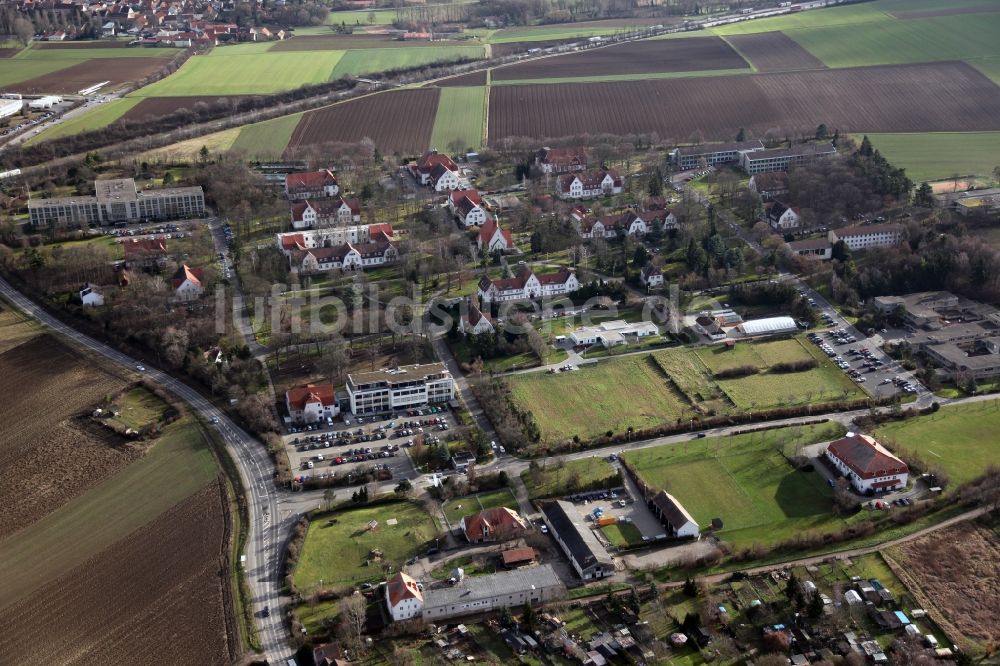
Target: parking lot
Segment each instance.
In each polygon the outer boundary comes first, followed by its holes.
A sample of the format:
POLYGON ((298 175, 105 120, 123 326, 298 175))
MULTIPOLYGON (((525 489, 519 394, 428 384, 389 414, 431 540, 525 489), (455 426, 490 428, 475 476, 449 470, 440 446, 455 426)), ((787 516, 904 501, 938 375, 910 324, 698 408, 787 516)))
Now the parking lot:
POLYGON ((887 397, 897 394, 917 394, 920 389, 898 373, 904 372, 895 362, 874 345, 862 340, 842 328, 831 328, 821 332, 813 332, 807 336, 815 344, 852 379, 869 393, 878 397, 887 397))
POLYGON ((303 426, 291 426, 284 438, 290 463, 296 475, 304 480, 344 474, 359 467, 370 468, 383 465, 392 473, 393 479, 412 478, 417 475, 405 451, 418 437, 422 437, 425 444, 434 444, 445 441, 454 424, 454 419, 446 409, 441 407, 427 407, 394 417, 361 417, 357 419, 349 415, 344 421, 303 426))

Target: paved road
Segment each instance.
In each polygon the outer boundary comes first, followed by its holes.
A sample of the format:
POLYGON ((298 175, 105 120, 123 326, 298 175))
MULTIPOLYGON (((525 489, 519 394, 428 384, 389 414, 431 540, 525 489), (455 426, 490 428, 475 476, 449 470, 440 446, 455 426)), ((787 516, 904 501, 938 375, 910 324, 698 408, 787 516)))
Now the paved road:
MULTIPOLYGON (((147 368, 144 374, 146 378, 182 399, 207 422, 214 423, 241 475, 249 514, 249 530, 245 553, 246 578, 253 597, 253 605, 265 657, 272 663, 283 663, 293 653, 289 647, 289 635, 278 611, 267 618, 263 617, 265 607, 277 611, 281 586, 281 551, 297 516, 293 515, 279 516, 279 492, 273 483, 274 467, 263 446, 229 419, 225 414, 184 383, 158 370, 147 368)), ((67 326, 47 313, 0 278, 0 293, 24 312, 55 332, 109 360, 127 370, 134 371, 139 364, 136 360, 67 326)))

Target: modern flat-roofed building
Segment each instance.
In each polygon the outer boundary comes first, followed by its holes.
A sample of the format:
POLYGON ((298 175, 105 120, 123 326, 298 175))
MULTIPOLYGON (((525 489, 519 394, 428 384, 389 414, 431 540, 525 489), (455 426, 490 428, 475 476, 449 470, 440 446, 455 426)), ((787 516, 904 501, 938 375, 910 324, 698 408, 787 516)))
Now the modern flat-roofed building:
POLYGON ((818 239, 810 239, 788 242, 785 245, 792 254, 805 257, 810 259, 825 260, 832 258, 832 245, 827 238, 820 238, 818 239))
POLYGON ((994 214, 1000 212, 1000 187, 955 193, 949 193, 937 195, 938 204, 946 208, 952 209, 964 216, 972 215, 977 213, 986 214, 994 214))
POLYGON ((804 144, 786 148, 742 152, 740 156, 740 165, 750 175, 767 172, 786 170, 791 167, 815 160, 819 158, 835 155, 837 152, 832 143, 821 143, 819 144, 804 144))
POLYGON ((431 363, 387 368, 379 371, 349 374, 346 387, 350 402, 350 409, 353 414, 360 415, 390 412, 394 410, 418 407, 429 404, 448 402, 454 398, 454 382, 450 373, 443 363, 431 363))
POLYGON ((550 563, 538 566, 522 568, 490 575, 466 577, 452 586, 442 587, 432 587, 423 591, 422 617, 425 621, 434 622, 454 617, 490 612, 503 608, 518 607, 530 604, 540 604, 564 598, 566 593, 565 587, 550 563))
POLYGON ((103 225, 151 220, 182 219, 203 216, 205 211, 204 192, 200 186, 155 189, 138 191, 133 178, 101 179, 95 181, 95 196, 59 197, 47 199, 30 199, 28 203, 30 222, 33 226, 52 226, 103 225))
POLYGON ((750 141, 708 144, 678 147, 673 150, 670 154, 671 159, 678 169, 683 170, 694 169, 701 165, 710 166, 721 164, 735 164, 739 162, 742 153, 760 151, 764 150, 764 145, 760 140, 750 141))

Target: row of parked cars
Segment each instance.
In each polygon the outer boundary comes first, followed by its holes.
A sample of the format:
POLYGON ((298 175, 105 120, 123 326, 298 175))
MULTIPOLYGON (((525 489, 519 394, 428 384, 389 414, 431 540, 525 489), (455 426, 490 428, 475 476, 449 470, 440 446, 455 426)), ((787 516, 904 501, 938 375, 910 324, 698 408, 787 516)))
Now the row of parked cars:
MULTIPOLYGON (((852 379, 859 383, 863 383, 867 380, 863 375, 861 370, 855 368, 836 351, 823 337, 816 333, 811 333, 806 336, 834 361, 840 369, 844 370, 852 379)), ((873 371, 882 365, 866 347, 859 350, 851 350, 846 353, 850 355, 856 355, 865 360, 862 366, 866 371, 873 371)), ((826 332, 828 336, 840 344, 846 344, 857 341, 852 335, 845 333, 841 328, 826 332)))
POLYGON ((51 117, 55 114, 52 112, 45 112, 36 118, 31 120, 26 120, 13 126, 8 127, 0 131, 0 136, 5 136, 16 133, 24 128, 38 124, 51 117))
POLYGON ((909 394, 914 394, 918 392, 918 390, 916 386, 908 380, 901 376, 895 376, 897 377, 884 379, 882 384, 893 383, 903 392, 909 394))

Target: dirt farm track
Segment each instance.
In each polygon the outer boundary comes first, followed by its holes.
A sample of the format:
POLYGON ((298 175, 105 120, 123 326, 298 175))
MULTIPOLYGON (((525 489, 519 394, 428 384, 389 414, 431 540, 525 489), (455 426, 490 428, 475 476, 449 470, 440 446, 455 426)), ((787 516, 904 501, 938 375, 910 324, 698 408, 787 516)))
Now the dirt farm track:
POLYGON ((958 61, 934 64, 891 66, 718 77, 575 84, 495 86, 490 94, 489 135, 491 144, 510 136, 541 138, 601 133, 616 134, 656 133, 663 140, 684 141, 700 130, 706 139, 730 140, 736 128, 742 127, 760 136, 769 130, 785 132, 814 128, 821 123, 842 131, 895 132, 974 131, 1000 130, 1000 88, 972 67, 958 61))

